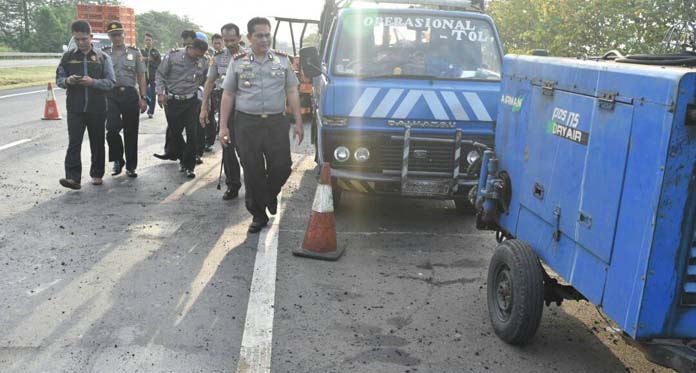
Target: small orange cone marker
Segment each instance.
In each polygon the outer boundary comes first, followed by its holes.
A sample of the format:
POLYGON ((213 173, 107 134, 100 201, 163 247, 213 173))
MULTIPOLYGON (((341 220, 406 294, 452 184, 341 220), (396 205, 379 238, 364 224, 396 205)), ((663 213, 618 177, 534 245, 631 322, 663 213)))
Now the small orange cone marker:
POLYGON ((335 261, 343 254, 344 248, 338 249, 337 244, 335 224, 335 218, 330 174, 331 168, 329 163, 324 163, 321 170, 320 182, 316 191, 309 223, 305 235, 303 244, 301 248, 293 250, 293 255, 315 259, 335 261))
POLYGON ((55 98, 54 92, 51 84, 49 81, 47 89, 47 96, 45 104, 44 114, 42 120, 58 120, 62 119, 62 118, 58 110, 57 104, 55 98))

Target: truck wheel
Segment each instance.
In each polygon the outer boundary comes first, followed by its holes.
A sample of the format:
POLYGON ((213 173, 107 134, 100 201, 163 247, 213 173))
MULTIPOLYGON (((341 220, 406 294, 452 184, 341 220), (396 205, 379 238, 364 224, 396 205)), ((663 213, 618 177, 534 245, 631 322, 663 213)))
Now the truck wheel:
POLYGON ((538 258, 530 246, 524 242, 517 240, 505 240, 497 247, 489 265, 487 295, 487 299, 489 315, 494 331, 499 338, 512 345, 522 345, 528 342, 534 335, 540 323, 543 309, 544 293, 542 269, 538 258))

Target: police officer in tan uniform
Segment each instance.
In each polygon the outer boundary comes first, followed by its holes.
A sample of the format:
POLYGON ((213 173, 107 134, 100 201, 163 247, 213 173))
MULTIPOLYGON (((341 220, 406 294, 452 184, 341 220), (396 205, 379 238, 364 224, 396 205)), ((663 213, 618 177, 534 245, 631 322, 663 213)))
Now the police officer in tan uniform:
MULTIPOLYGON (((271 41, 271 23, 267 18, 256 17, 249 21, 247 26, 248 36, 252 46, 249 52, 235 55, 227 70, 226 78, 223 84, 224 91, 222 99, 220 119, 221 123, 227 123, 234 110, 234 118, 231 125, 243 168, 246 193, 245 198, 246 207, 254 218, 248 229, 249 233, 257 233, 267 225, 269 219, 265 209, 273 216, 277 211, 277 197, 291 172, 291 159, 288 120, 284 115, 286 102, 290 105, 295 118, 293 138, 298 138, 298 144, 302 142, 304 134, 298 91, 298 81, 287 55, 270 49, 271 41)), ((227 126, 222 125, 219 133, 221 144, 230 146, 232 141, 227 126)))
POLYGON ((207 43, 199 39, 194 39, 191 44, 182 49, 173 51, 165 56, 157 71, 156 82, 156 90, 159 105, 164 107, 168 124, 167 137, 167 144, 165 144, 165 155, 155 155, 162 159, 180 160, 180 172, 185 172, 187 178, 195 178, 194 168, 196 163, 195 159, 198 123, 197 118, 198 101, 197 96, 198 87, 204 82, 207 70, 207 61, 204 56, 208 49, 207 43), (186 135, 185 142, 181 134, 185 129, 186 135))
POLYGON ((139 115, 147 109, 146 95, 147 85, 145 77, 146 67, 140 52, 137 48, 124 45, 125 33, 122 24, 118 22, 110 22, 107 26, 107 31, 113 46, 103 48, 103 51, 111 56, 116 80, 116 85, 109 93, 107 97, 108 103, 106 127, 107 131, 106 137, 109 147, 109 161, 113 163, 112 176, 119 175, 125 165, 127 176, 132 178, 136 177, 139 123, 139 115), (123 141, 119 132, 123 129, 123 141), (124 158, 124 142, 125 144, 125 161, 124 158))
MULTIPOLYGON (((202 126, 207 129, 214 125, 214 115, 212 121, 210 115, 204 115, 209 109, 208 104, 211 103, 210 112, 218 111, 223 90, 223 82, 226 76, 227 70, 233 56, 241 52, 241 48, 239 44, 241 37, 239 27, 232 23, 224 25, 221 29, 221 33, 225 48, 214 55, 209 68, 203 96, 203 106, 199 116, 199 120, 202 126)), ((227 189, 223 196, 223 200, 228 200, 236 198, 241 185, 240 168, 235 149, 234 141, 230 141, 230 146, 223 146, 223 161, 226 178, 227 189)), ((227 127, 230 128, 228 121, 227 127)))

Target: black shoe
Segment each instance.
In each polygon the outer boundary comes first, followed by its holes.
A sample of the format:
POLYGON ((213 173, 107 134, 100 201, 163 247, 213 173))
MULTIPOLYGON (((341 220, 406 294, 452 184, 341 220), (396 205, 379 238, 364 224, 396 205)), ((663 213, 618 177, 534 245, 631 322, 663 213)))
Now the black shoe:
POLYGON ((195 164, 201 165, 199 164, 203 164, 203 162, 201 158, 201 156, 196 156, 195 162, 197 163, 195 164))
POLYGON ((277 211, 277 203, 278 205, 277 197, 274 197, 272 200, 267 203, 267 208, 270 214, 272 215, 276 215, 277 211))
POLYGON ((239 193, 238 190, 232 189, 227 189, 222 198, 224 200, 231 200, 237 198, 239 193))
POLYGON ((110 175, 115 176, 121 174, 123 168, 125 164, 124 162, 120 161, 114 161, 113 163, 112 174, 110 175))
POLYGON ((178 159, 178 158, 173 156, 169 154, 156 154, 157 153, 153 154, 153 156, 159 159, 164 160, 169 160, 174 161, 178 159))
POLYGON ((151 119, 153 118, 153 114, 148 114, 148 118, 151 119))
POLYGON ((192 179, 196 177, 196 176, 193 170, 187 169, 186 168, 185 173, 187 178, 192 179))
POLYGON ((129 178, 135 178, 139 175, 133 170, 128 170, 127 169, 126 174, 129 178))
POLYGON ((260 232, 263 228, 267 226, 268 221, 252 221, 248 229, 248 233, 250 233, 254 234, 260 232))
POLYGON ((77 190, 81 189, 81 184, 78 182, 72 179, 71 179, 64 178, 59 180, 59 182, 62 186, 70 189, 77 190))

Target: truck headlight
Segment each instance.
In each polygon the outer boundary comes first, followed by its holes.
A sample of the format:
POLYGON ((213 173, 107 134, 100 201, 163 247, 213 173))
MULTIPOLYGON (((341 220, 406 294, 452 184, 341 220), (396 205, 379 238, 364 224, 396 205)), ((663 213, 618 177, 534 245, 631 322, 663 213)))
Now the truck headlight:
POLYGON ((322 125, 332 127, 344 127, 348 125, 348 118, 323 116, 325 117, 322 117, 322 125))
POLYGON ((467 155, 466 159, 469 165, 471 165, 475 163, 480 157, 480 155, 478 151, 476 150, 471 150, 467 155))
POLYGON ((368 161, 370 157, 370 153, 368 149, 366 148, 359 148, 355 151, 354 156, 355 160, 361 163, 368 161))
POLYGON ((334 153, 334 157, 337 161, 342 163, 347 161, 350 157, 350 151, 347 147, 343 146, 340 146, 335 149, 334 153))

